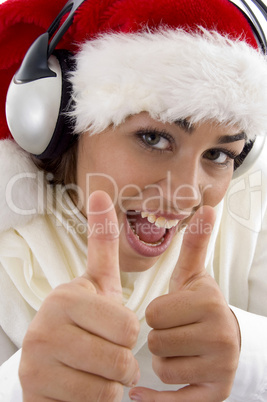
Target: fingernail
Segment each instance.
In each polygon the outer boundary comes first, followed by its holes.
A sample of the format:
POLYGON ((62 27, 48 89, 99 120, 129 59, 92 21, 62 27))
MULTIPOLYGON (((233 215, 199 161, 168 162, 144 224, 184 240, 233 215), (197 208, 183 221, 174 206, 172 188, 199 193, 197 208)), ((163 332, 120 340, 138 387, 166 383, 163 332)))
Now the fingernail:
POLYGON ((134 389, 130 391, 129 396, 131 400, 131 401, 142 402, 143 400, 142 393, 139 393, 138 390, 137 390, 134 389))
POLYGON ((133 395, 135 396, 131 396, 131 401, 142 402, 142 397, 138 395, 133 395))

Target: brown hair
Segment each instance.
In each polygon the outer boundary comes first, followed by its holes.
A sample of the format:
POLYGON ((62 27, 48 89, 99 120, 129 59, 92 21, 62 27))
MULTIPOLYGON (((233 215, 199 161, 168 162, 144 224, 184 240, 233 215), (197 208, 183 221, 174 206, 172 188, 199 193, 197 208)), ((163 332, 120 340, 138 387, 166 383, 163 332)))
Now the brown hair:
POLYGON ((32 155, 32 159, 34 163, 38 168, 47 173, 47 177, 48 181, 51 185, 56 185, 58 184, 63 185, 72 184, 76 184, 77 180, 76 173, 77 169, 77 157, 78 141, 75 141, 69 149, 62 155, 54 159, 47 159, 41 160, 36 157, 32 155))

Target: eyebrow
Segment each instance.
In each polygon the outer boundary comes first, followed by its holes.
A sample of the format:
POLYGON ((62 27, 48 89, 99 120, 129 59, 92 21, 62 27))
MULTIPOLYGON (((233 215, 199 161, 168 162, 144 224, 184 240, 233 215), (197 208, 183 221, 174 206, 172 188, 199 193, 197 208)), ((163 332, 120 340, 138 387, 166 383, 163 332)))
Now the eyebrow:
MULTIPOLYGON (((248 138, 244 132, 241 132, 234 135, 226 135, 219 137, 218 142, 218 144, 223 144, 230 143, 246 139, 248 138)), ((192 124, 186 119, 179 119, 173 122, 187 133, 190 134, 194 132, 195 128, 196 127, 192 124)))
POLYGON ((191 134, 195 129, 194 125, 190 123, 187 119, 179 119, 174 121, 175 124, 182 129, 187 133, 191 134))
POLYGON ((245 133, 244 132, 240 132, 240 133, 233 135, 225 135, 220 137, 218 141, 218 144, 221 144, 230 143, 246 139, 247 137, 245 133))

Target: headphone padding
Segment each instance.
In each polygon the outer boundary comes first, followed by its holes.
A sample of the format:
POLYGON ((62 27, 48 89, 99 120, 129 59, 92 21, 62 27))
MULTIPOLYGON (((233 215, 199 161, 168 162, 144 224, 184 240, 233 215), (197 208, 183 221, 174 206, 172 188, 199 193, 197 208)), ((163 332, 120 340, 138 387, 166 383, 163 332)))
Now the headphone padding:
POLYGON ((75 69, 75 62, 73 56, 69 51, 65 50, 56 50, 53 54, 58 60, 61 68, 62 74, 62 92, 60 108, 58 118, 54 132, 50 142, 47 147, 43 153, 39 155, 35 155, 37 158, 42 160, 47 159, 53 159, 63 154, 77 139, 77 135, 73 135, 74 124, 73 120, 66 113, 71 110, 73 102, 72 99, 72 86, 68 78, 69 73, 75 69))

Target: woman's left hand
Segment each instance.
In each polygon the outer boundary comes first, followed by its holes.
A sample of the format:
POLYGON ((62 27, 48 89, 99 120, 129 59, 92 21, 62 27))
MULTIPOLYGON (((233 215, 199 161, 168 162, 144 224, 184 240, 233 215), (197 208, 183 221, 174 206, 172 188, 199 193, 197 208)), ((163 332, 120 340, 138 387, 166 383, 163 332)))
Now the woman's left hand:
POLYGON ((190 402, 194 401, 203 402, 220 402, 226 399, 230 394, 238 364, 240 351, 240 332, 237 320, 227 304, 216 282, 206 271, 204 267, 206 254, 211 231, 204 230, 213 226, 215 217, 213 209, 205 206, 197 211, 190 223, 185 234, 179 259, 172 275, 169 294, 157 298, 151 302, 146 311, 146 318, 149 325, 153 328, 148 337, 148 346, 153 355, 153 368, 158 377, 166 384, 190 384, 177 391, 157 391, 146 388, 138 387, 132 389, 129 394, 132 400, 151 402, 190 402))

